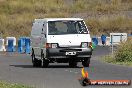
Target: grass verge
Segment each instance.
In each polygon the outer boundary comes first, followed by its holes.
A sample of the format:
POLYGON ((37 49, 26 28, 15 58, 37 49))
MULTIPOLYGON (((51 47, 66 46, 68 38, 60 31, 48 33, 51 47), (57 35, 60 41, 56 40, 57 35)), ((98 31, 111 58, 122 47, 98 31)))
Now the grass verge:
POLYGON ((121 65, 132 66, 132 38, 128 38, 128 41, 121 43, 118 47, 116 51, 115 51, 113 55, 108 55, 103 57, 103 61, 110 63, 117 64, 121 65))
POLYGON ((112 55, 108 55, 103 57, 102 58, 101 60, 108 63, 120 65, 126 66, 130 66, 131 67, 132 66, 132 62, 127 61, 123 62, 116 61, 115 58, 112 57, 112 55))
POLYGON ((33 87, 28 87, 23 85, 17 84, 12 84, 2 81, 0 81, 0 88, 31 88, 33 87))

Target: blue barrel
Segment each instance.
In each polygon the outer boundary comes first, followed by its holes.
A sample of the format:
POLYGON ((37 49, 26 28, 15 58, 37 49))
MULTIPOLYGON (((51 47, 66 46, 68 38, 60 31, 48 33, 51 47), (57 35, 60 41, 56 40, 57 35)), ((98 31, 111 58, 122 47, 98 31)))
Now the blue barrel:
POLYGON ((26 38, 25 41, 25 50, 26 54, 29 54, 30 52, 30 38, 26 38))
POLYGON ((132 34, 128 34, 128 37, 132 37, 132 34))
POLYGON ((106 42, 106 35, 102 34, 101 36, 101 40, 105 42, 106 42))
POLYGON ((25 53, 25 41, 26 37, 20 37, 18 41, 18 52, 21 53, 25 53))
POLYGON ((98 44, 98 38, 94 37, 92 39, 92 44, 93 42, 96 47, 98 44))
POLYGON ((14 52, 15 50, 15 46, 13 44, 14 40, 8 40, 7 51, 8 52, 14 52))
POLYGON ((25 43, 26 37, 22 37, 18 38, 22 41, 22 46, 25 46, 25 43))
POLYGON ((24 40, 20 39, 18 41, 18 51, 19 53, 23 53, 24 52, 23 47, 23 41, 24 40))
POLYGON ((25 53, 26 49, 25 45, 26 37, 20 37, 19 39, 21 42, 21 47, 22 51, 19 53, 25 53))

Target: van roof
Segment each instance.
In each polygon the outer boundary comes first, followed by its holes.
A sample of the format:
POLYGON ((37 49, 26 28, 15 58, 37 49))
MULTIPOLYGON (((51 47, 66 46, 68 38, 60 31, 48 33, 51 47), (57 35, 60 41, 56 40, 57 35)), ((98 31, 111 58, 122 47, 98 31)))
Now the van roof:
POLYGON ((38 21, 36 22, 40 21, 38 22, 43 21, 55 21, 68 20, 75 20, 73 21, 84 20, 80 18, 45 18, 43 19, 35 19, 35 22, 38 21))

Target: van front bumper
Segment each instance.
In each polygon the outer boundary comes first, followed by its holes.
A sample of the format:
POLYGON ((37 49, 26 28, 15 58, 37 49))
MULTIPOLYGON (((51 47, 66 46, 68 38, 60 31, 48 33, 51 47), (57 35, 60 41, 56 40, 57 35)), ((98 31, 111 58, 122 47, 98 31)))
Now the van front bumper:
POLYGON ((92 49, 90 48, 48 48, 46 51, 46 58, 63 58, 76 57, 76 58, 79 57, 80 58, 81 57, 83 58, 87 57, 91 57, 92 53, 92 49))

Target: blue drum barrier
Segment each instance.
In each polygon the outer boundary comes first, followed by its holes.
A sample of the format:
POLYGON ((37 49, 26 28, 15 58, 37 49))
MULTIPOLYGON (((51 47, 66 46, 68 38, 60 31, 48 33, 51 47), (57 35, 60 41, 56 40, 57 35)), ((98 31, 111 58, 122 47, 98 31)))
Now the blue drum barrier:
POLYGON ((24 40, 20 39, 18 41, 18 51, 19 53, 23 53, 23 41, 24 40))
POLYGON ((98 38, 94 37, 93 36, 92 41, 96 47, 98 44, 98 38))
POLYGON ((15 46, 13 44, 14 41, 12 40, 8 40, 7 51, 8 52, 14 52, 15 50, 15 46))
POLYGON ((96 48, 96 47, 98 44, 98 38, 94 37, 92 39, 92 49, 96 48))
POLYGON ((20 53, 24 53, 29 54, 30 52, 30 38, 26 37, 20 37, 18 43, 18 52, 20 53))
POLYGON ((26 37, 22 37, 18 38, 22 41, 22 46, 25 46, 25 43, 26 37))
POLYGON ((24 49, 25 47, 26 37, 24 37, 22 38, 24 49))
POLYGON ((25 41, 25 50, 26 54, 29 54, 30 52, 30 38, 26 38, 25 41))
POLYGON ((20 53, 25 53, 26 49, 25 44, 26 37, 20 37, 19 39, 18 46, 19 50, 17 51, 20 53))

